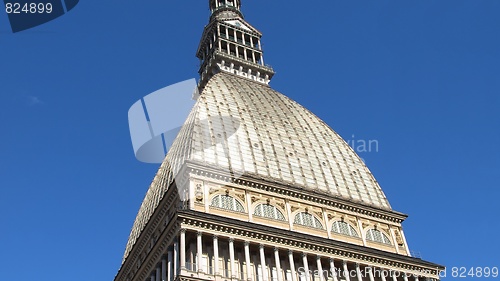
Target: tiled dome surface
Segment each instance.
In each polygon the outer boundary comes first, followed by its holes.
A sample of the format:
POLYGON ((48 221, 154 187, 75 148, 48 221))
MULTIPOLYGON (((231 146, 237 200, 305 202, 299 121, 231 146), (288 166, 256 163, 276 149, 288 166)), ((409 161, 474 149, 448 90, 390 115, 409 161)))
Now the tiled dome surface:
POLYGON ((139 210, 128 241, 124 257, 126 257, 172 181, 175 174, 186 160, 194 161, 229 170, 237 174, 253 175, 273 181, 288 183, 300 188, 326 193, 334 196, 387 210, 391 208, 382 190, 369 170, 360 158, 342 138, 326 124, 312 113, 294 101, 265 85, 225 73, 218 73, 208 82, 154 179, 139 210))

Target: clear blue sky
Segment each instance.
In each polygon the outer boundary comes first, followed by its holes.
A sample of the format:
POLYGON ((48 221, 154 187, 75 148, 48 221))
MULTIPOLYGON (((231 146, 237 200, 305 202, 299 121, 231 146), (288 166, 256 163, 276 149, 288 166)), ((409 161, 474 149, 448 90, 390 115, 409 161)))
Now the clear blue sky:
MULTIPOLYGON (((498 232, 500 165, 500 0, 349 1, 243 0, 243 10, 247 20, 264 33, 265 60, 278 71, 271 84, 277 90, 296 100, 319 116, 346 139, 378 140, 380 150, 361 154, 380 183, 395 210, 410 214, 404 226, 410 248, 421 253, 424 259, 448 266, 448 277, 453 266, 500 266, 498 232)), ((134 157, 127 124, 127 111, 136 100, 162 87, 197 76, 196 48, 204 26, 208 21, 208 1, 191 0, 175 1, 83 1, 72 11, 58 19, 28 31, 12 34, 5 13, 0 12, 0 217, 0 280, 13 280, 25 277, 31 280, 111 281, 118 270, 129 232, 140 204, 158 166, 138 162, 134 157)))

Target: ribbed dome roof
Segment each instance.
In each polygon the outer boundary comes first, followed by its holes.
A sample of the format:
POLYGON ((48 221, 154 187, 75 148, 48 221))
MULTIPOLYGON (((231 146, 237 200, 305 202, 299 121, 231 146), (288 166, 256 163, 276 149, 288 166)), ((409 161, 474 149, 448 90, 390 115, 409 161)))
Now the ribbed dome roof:
POLYGON ((141 206, 130 235, 124 257, 126 257, 172 181, 175 174, 185 161, 189 160, 238 173, 290 184, 303 189, 326 193, 332 196, 387 210, 391 208, 382 190, 369 170, 360 158, 340 136, 315 115, 297 103, 267 86, 247 79, 224 73, 220 73, 213 76, 203 90, 187 120, 173 144, 152 183, 141 206))

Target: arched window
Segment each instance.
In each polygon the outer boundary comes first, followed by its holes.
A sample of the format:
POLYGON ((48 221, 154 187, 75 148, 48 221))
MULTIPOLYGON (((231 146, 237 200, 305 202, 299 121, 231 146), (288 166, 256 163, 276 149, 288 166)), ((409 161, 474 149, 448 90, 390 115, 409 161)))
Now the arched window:
POLYGON ((377 242, 389 245, 393 245, 392 244, 389 238, 385 234, 380 231, 376 229, 371 229, 367 231, 366 238, 369 241, 377 242))
POLYGON ((254 215, 257 216, 274 219, 278 220, 285 221, 285 218, 282 212, 274 206, 269 204, 260 204, 255 207, 254 215))
POLYGON ((312 214, 304 212, 301 212, 296 215, 294 220, 294 224, 301 225, 314 228, 323 229, 323 227, 320 221, 315 217, 312 214))
POLYGON ((217 195, 212 199, 211 206, 213 207, 239 212, 245 212, 243 205, 237 200, 235 198, 228 195, 217 195))
POLYGON ((332 230, 333 232, 349 236, 355 237, 359 237, 359 236, 355 229, 349 224, 343 221, 335 221, 332 226, 332 230))

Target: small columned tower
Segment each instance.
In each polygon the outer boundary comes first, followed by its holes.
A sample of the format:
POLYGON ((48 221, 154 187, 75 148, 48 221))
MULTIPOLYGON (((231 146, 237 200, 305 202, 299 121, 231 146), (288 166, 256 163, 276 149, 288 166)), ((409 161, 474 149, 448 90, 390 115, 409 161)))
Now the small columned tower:
POLYGON ((252 26, 245 21, 243 15, 240 10, 241 6, 241 0, 209 0, 211 13, 209 24, 205 28, 197 52, 197 56, 200 60, 200 88, 203 88, 207 82, 213 75, 222 71, 231 73, 267 85, 274 74, 273 68, 264 63, 261 41, 262 34, 252 26))

